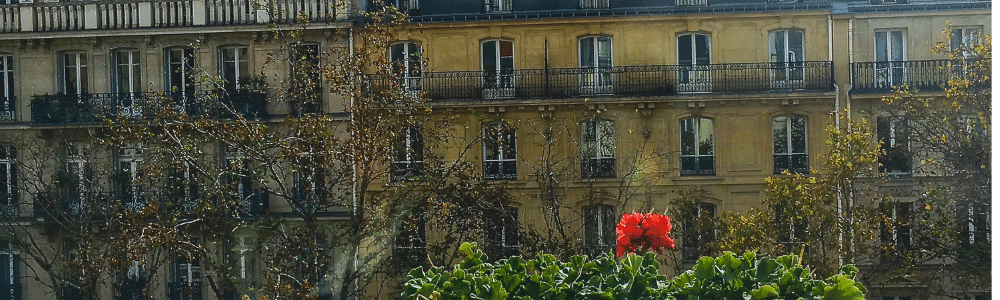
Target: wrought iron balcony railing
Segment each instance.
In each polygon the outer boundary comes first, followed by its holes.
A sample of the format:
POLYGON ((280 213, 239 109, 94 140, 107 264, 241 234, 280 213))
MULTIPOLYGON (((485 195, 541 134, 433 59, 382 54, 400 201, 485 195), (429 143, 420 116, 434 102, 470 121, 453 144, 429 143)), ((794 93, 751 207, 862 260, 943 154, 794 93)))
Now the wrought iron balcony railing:
POLYGON ((655 96, 702 93, 746 93, 812 91, 830 91, 833 87, 831 62, 825 61, 785 63, 742 63, 732 64, 629 66, 601 68, 570 68, 526 69, 503 71, 476 71, 426 72, 419 78, 393 79, 375 76, 370 77, 371 86, 388 86, 387 80, 399 80, 399 84, 413 93, 422 92, 431 100, 478 99, 487 100, 537 98, 567 98, 601 96, 655 96))
POLYGON ((62 31, 104 29, 161 28, 213 25, 264 24, 269 22, 290 23, 301 17, 310 22, 327 22, 336 20, 335 0, 169 0, 161 1, 139 0, 104 1, 87 0, 68 2, 42 2, 14 4, 0 7, 0 33, 43 31, 62 31))
POLYGON ((250 190, 246 190, 241 193, 238 193, 234 196, 239 197, 238 213, 241 218, 256 218, 265 215, 269 209, 269 194, 266 190, 258 189, 254 189, 250 190))
POLYGON ((32 97, 31 108, 32 123, 37 125, 58 124, 98 124, 117 119, 140 120, 149 119, 170 106, 190 116, 225 119, 232 119, 237 114, 253 119, 267 117, 266 108, 267 99, 265 91, 251 90, 238 90, 236 91, 220 91, 199 95, 179 93, 138 92, 134 93, 100 93, 73 95, 37 95, 32 97))
POLYGON ((201 291, 202 287, 201 282, 168 282, 168 292, 170 300, 202 300, 202 295, 201 291))
POLYGON ((6 97, 0 98, 0 122, 12 122, 17 121, 16 108, 16 97, 6 97))
POLYGON ((944 60, 922 60, 918 61, 864 62, 851 64, 852 92, 891 92, 894 87, 904 85, 921 90, 939 90, 947 83, 954 71, 962 71, 958 61, 944 60))

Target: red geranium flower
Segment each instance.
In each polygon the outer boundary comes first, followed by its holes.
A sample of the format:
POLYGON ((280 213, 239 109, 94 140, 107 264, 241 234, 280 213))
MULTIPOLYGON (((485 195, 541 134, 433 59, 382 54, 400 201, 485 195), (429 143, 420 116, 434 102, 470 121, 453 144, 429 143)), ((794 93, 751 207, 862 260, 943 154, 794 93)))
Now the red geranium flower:
POLYGON ((632 213, 623 216, 616 229, 617 237, 616 257, 620 257, 625 252, 637 252, 652 249, 658 253, 662 254, 662 249, 673 249, 675 245, 674 240, 669 237, 669 232, 671 228, 670 220, 667 216, 652 213, 648 214, 632 213))

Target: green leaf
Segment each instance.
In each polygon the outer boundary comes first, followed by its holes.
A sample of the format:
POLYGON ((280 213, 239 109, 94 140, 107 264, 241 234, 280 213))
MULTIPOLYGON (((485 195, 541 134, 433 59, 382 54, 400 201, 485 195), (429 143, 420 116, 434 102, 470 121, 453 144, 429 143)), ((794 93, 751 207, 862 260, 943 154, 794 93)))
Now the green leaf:
POLYGON ((694 269, 695 276, 699 279, 709 279, 714 277, 716 273, 714 259, 710 257, 706 256, 702 257, 698 260, 694 269))

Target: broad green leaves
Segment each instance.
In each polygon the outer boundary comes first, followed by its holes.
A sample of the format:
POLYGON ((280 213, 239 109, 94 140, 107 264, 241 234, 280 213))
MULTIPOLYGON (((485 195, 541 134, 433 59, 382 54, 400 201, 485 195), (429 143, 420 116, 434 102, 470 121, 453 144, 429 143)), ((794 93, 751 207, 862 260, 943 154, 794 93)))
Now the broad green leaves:
POLYGON ((854 280, 857 269, 849 266, 826 280, 815 280, 809 268, 802 267, 797 256, 783 256, 776 259, 758 258, 755 253, 749 252, 739 257, 728 251, 718 258, 702 257, 692 269, 670 280, 658 274, 659 266, 651 252, 641 256, 630 254, 616 262, 609 253, 593 259, 583 256, 574 256, 567 262, 558 261, 554 256, 545 254, 526 261, 519 257, 501 260, 494 264, 485 263, 485 255, 472 243, 466 243, 460 248, 467 257, 450 271, 435 266, 427 270, 419 268, 410 271, 401 296, 405 299, 813 299, 864 300, 865 288, 854 280))

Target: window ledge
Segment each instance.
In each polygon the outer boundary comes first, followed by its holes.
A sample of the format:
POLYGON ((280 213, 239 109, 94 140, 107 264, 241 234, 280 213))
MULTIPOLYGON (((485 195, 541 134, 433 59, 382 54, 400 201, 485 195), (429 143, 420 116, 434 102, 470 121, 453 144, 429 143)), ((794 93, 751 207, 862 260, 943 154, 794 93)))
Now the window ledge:
POLYGON ((695 182, 699 181, 708 182, 721 182, 726 178, 715 175, 711 176, 704 175, 706 176, 676 176, 671 178, 672 181, 689 182, 695 182))

